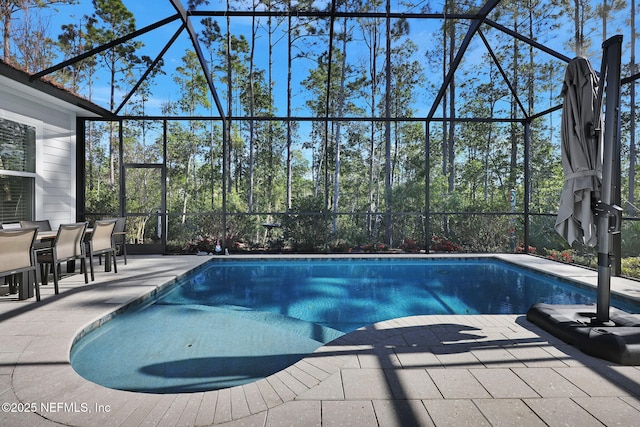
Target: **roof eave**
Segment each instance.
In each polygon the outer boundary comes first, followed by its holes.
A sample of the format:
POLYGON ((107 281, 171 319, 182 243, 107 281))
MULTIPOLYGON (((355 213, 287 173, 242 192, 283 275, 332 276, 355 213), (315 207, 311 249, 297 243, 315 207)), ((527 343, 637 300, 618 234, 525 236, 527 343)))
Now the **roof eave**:
POLYGON ((118 119, 118 116, 110 111, 92 102, 76 95, 49 82, 39 79, 31 80, 29 74, 25 72, 0 61, 0 76, 3 76, 27 88, 33 89, 41 94, 52 97, 66 104, 76 113, 77 117, 110 119, 113 120, 118 119))

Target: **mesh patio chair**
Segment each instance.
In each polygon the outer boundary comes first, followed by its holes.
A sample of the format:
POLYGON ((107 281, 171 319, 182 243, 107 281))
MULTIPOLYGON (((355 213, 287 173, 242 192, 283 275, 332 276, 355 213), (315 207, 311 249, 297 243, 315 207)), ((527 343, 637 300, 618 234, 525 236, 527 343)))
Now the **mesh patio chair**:
POLYGON ((49 220, 41 220, 31 221, 23 220, 21 221, 20 222, 20 227, 23 228, 30 228, 34 227, 39 229, 39 231, 52 231, 52 228, 49 220))
POLYGON ((38 266, 34 250, 34 245, 38 229, 34 227, 30 228, 8 229, 0 229, 0 277, 7 277, 10 283, 17 279, 18 274, 22 274, 22 279, 20 282, 18 299, 25 299, 32 296, 31 285, 35 287, 36 300, 40 300, 39 284, 40 280, 38 266))
MULTIPOLYGON (((114 218, 108 218, 104 220, 115 220, 116 224, 114 229, 113 236, 114 241, 116 250, 116 254, 122 255, 124 260, 124 264, 127 265, 126 239, 126 217, 118 217, 114 218)), ((101 265, 101 256, 99 259, 101 265)))
POLYGON ((59 294, 59 288, 58 284, 60 272, 60 263, 78 260, 81 261, 81 271, 84 272, 85 283, 88 283, 88 275, 86 265, 86 256, 84 238, 87 227, 87 222, 80 222, 82 223, 65 224, 60 225, 55 239, 50 249, 37 250, 37 259, 41 266, 43 283, 46 283, 46 278, 48 274, 44 265, 50 265, 53 275, 55 290, 55 294, 59 294))
POLYGON ((94 223, 93 231, 87 243, 90 269, 91 273, 91 281, 95 280, 93 262, 93 256, 106 255, 105 268, 107 272, 112 259, 114 272, 117 273, 116 254, 116 247, 113 236, 114 230, 117 222, 114 218, 113 220, 99 220, 94 223))
POLYGON ((126 217, 117 217, 116 220, 116 224, 114 230, 114 240, 117 249, 119 248, 121 253, 123 256, 125 266, 127 263, 126 240, 126 217))
MULTIPOLYGON (((38 229, 38 231, 53 231, 49 220, 37 220, 33 221, 27 220, 23 220, 19 222, 21 228, 30 228, 34 227, 38 229)), ((37 250, 51 247, 52 243, 52 240, 46 240, 42 241, 36 241, 34 245, 35 249, 37 250)))

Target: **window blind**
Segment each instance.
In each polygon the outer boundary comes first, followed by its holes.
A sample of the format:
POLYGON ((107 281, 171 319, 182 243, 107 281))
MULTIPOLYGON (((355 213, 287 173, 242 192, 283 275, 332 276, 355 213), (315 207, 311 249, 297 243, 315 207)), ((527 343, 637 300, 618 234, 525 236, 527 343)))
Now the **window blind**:
POLYGON ((36 131, 34 127, 24 124, 4 119, 0 119, 0 170, 7 170, 23 172, 35 172, 35 143, 36 131))
POLYGON ((23 220, 32 220, 35 202, 35 179, 33 175, 35 171, 35 163, 36 129, 28 125, 0 118, 0 223, 13 223, 23 220), (11 175, 3 174, 3 171, 12 171, 11 175))

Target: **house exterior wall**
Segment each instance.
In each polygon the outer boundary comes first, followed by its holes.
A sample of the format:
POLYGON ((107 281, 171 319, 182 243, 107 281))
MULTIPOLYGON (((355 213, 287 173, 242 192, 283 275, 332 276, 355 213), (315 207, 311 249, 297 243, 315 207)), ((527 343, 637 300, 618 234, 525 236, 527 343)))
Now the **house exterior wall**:
POLYGON ((12 88, 0 84, 0 117, 32 126, 36 128, 36 150, 35 209, 34 220, 46 219, 50 220, 53 227, 57 227, 62 223, 76 222, 76 116, 74 112, 62 108, 58 105, 47 105, 41 100, 24 96, 12 88))

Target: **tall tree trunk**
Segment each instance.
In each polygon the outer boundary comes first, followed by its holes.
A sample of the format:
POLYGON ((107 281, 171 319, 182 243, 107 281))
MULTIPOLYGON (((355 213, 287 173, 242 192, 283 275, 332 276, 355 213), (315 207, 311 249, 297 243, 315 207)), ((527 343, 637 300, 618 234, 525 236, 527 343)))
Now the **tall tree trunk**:
MULTIPOLYGON (((375 144, 375 137, 376 123, 372 121, 370 125, 369 163, 368 180, 368 194, 367 231, 369 239, 373 239, 373 223, 375 219, 374 213, 377 211, 376 204, 376 193, 374 177, 376 177, 375 166, 375 159, 376 155, 375 144)), ((370 67, 371 90, 370 105, 370 113, 371 117, 376 117, 377 79, 377 59, 378 37, 377 26, 370 26, 371 42, 369 47, 370 61, 369 59, 370 67)))
MULTIPOLYGON (((456 125, 454 121, 456 113, 456 91, 455 76, 452 76, 449 87, 449 117, 450 119, 447 146, 448 156, 448 190, 449 194, 453 193, 455 189, 455 127, 456 125)), ((456 43, 456 36, 455 25, 452 25, 450 29, 449 38, 449 64, 453 63, 455 55, 456 43)))
MULTIPOLYGON (((527 105, 528 114, 532 114, 534 109, 534 103, 535 97, 534 93, 535 87, 535 69, 536 71, 534 48, 532 45, 528 45, 529 61, 527 88, 528 92, 527 95, 528 107, 527 105)), ((533 30, 534 26, 534 7, 529 0, 528 5, 528 16, 529 38, 533 40, 536 37, 533 30)))
MULTIPOLYGON (((267 184, 267 196, 266 194, 267 211, 271 212, 273 208, 273 177, 274 167, 273 126, 273 121, 268 121, 268 161, 267 184)), ((268 92, 270 102, 273 102, 273 37, 272 18, 270 15, 267 20, 268 34, 268 92)), ((271 12, 272 2, 268 0, 268 11, 271 12)), ((268 217, 268 222, 272 222, 272 218, 268 217)))
MULTIPOLYGON (((447 108, 449 103, 453 101, 449 99, 449 92, 445 91, 442 100, 442 113, 443 117, 442 128, 442 173, 443 177, 447 177, 449 172, 448 169, 449 162, 448 157, 449 152, 448 147, 448 122, 447 124, 448 113, 447 108)), ((446 80, 448 65, 450 65, 450 60, 453 56, 453 47, 448 44, 449 34, 455 26, 453 22, 445 19, 443 24, 442 43, 443 47, 442 52, 443 56, 442 61, 442 79, 446 80)), ((446 215, 442 217, 442 228, 445 236, 450 236, 449 219, 446 215)), ((444 7, 445 12, 451 12, 452 6, 450 0, 446 0, 444 7)))
POLYGON ((2 8, 1 14, 3 19, 3 57, 5 62, 11 64, 13 63, 11 51, 11 47, 12 13, 11 6, 11 2, 7 1, 1 2, 2 8))
POLYGON ((391 219, 392 201, 391 164, 391 143, 390 102, 392 86, 391 83, 391 43, 390 37, 391 31, 391 22, 389 17, 391 0, 387 0, 386 7, 387 16, 386 19, 386 55, 385 78, 385 170, 385 244, 392 245, 392 223, 391 219))
MULTIPOLYGON (((636 132, 636 102, 635 89, 636 85, 633 82, 630 86, 630 154, 628 194, 629 212, 629 216, 635 216, 635 180, 636 174, 635 170, 637 161, 637 151, 635 138, 636 132)), ((630 47, 630 75, 634 75, 637 71, 635 52, 636 36, 635 21, 636 15, 635 0, 631 0, 630 29, 631 36, 630 47)))
POLYGON ((182 207, 181 224, 185 225, 186 221, 186 217, 188 201, 189 193, 188 188, 189 178, 191 171, 191 154, 187 159, 187 166, 185 174, 185 180, 184 187, 182 190, 182 207))
MULTIPOLYGON (((254 156, 255 146, 254 123, 255 110, 254 77, 254 59, 256 36, 256 19, 255 15, 252 15, 251 38, 251 45, 249 69, 249 100, 250 104, 249 137, 249 178, 248 201, 248 212, 253 213, 254 183, 254 156)), ((256 8, 255 1, 254 2, 253 11, 255 12, 256 8)))
MULTIPOLYGON (((442 175, 447 176, 447 124, 446 120, 448 116, 447 108, 448 98, 448 93, 446 90, 443 95, 441 103, 443 120, 442 125, 442 175)), ((449 23, 445 20, 443 27, 442 42, 442 77, 443 81, 446 80, 448 59, 448 53, 447 35, 449 23)), ((444 3, 446 11, 448 1, 444 3)))
MULTIPOLYGON (((113 121, 109 121, 109 128, 109 183, 112 189, 115 185, 115 133, 113 121)), ((110 87, 110 110, 113 111, 115 107, 115 92, 116 70, 115 71, 116 63, 115 52, 111 52, 110 57, 111 66, 110 73, 111 84, 110 87)))
POLYGON ((575 48, 575 52, 576 56, 584 56, 584 24, 582 14, 581 0, 574 0, 574 26, 575 48))
MULTIPOLYGON (((488 130, 487 137, 484 149, 483 161, 484 165, 484 201, 486 204, 489 200, 489 160, 491 147, 493 136, 493 123, 489 122, 488 125, 489 129, 488 130)), ((490 117, 493 117, 494 112, 495 108, 495 102, 493 98, 493 90, 490 101, 490 117)))
POLYGON ((216 179, 214 179, 215 163, 216 156, 214 154, 215 149, 214 142, 214 125, 212 120, 210 124, 209 152, 211 173, 211 179, 209 180, 210 186, 211 195, 210 202, 210 210, 214 212, 215 206, 216 179))
MULTIPOLYGON (((334 236, 337 234, 337 215, 339 207, 340 181, 340 152, 341 148, 340 144, 341 140, 341 121, 336 122, 335 139, 335 160, 334 181, 333 204, 333 210, 334 214, 332 229, 334 236)), ((338 109, 337 114, 338 117, 342 117, 344 113, 346 76, 347 41, 348 21, 344 20, 341 68, 340 81, 339 97, 337 105, 338 109)))
MULTIPOLYGON (((233 149, 232 136, 232 101, 233 97, 232 92, 233 88, 232 79, 232 65, 231 40, 230 17, 231 16, 227 15, 226 53, 227 79, 227 115, 228 119, 227 130, 227 159, 223 160, 227 162, 227 191, 231 194, 233 187, 233 183, 231 167, 232 165, 232 153, 233 149)), ((230 10, 231 4, 231 0, 227 0, 227 10, 230 10)))
MULTIPOLYGON (((292 144, 291 113, 292 79, 292 32, 291 24, 292 20, 291 15, 288 16, 287 47, 287 114, 286 137, 286 172, 287 176, 286 181, 286 209, 287 213, 291 209, 292 197, 292 144)), ((289 0, 287 9, 291 10, 291 0, 289 0)))
MULTIPOLYGON (((87 145, 85 156, 88 156, 88 160, 93 158, 94 131, 95 121, 88 121, 87 126, 88 126, 87 131, 88 135, 85 136, 85 142, 87 145)), ((88 167, 88 175, 89 189, 92 190, 94 189, 94 161, 88 161, 86 163, 88 167)), ((89 100, 92 101, 93 99, 93 67, 89 65, 88 76, 88 80, 89 100)))
POLYGON ((607 38, 607 27, 608 9, 609 7, 607 3, 607 0, 603 0, 603 4, 602 6, 603 10, 602 19, 602 41, 604 42, 607 38))
MULTIPOLYGON (((510 164, 508 184, 508 190, 515 188, 517 180, 517 160, 518 138, 518 127, 514 122, 510 126, 510 142, 511 146, 510 155, 510 164)), ((514 37, 512 46, 513 70, 513 86, 516 93, 519 93, 519 50, 517 41, 514 37)), ((516 97, 511 95, 510 110, 511 117, 516 117, 518 107, 516 97)), ((518 32, 519 26, 517 12, 514 12, 514 30, 518 32)), ((506 193, 504 197, 508 197, 508 193, 506 193)))

